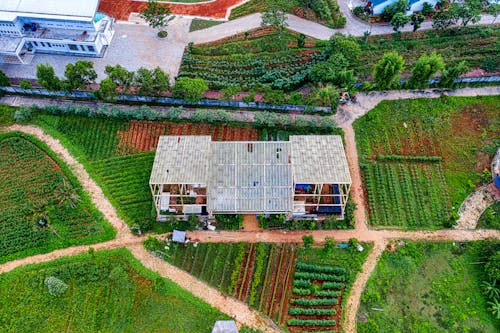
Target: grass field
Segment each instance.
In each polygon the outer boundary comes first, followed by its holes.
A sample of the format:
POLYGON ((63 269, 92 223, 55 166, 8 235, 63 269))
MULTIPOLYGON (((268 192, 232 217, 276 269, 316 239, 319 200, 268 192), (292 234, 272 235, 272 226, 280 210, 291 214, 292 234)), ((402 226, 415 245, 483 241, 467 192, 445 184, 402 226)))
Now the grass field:
POLYGON ((2 177, 0 184, 0 263, 19 257, 52 251, 57 248, 61 248, 75 245, 92 243, 112 239, 115 232, 91 203, 88 195, 84 193, 79 183, 69 170, 50 149, 32 137, 19 133, 0 134, 0 173, 2 177), (43 218, 48 224, 42 227, 37 222, 43 218))
MULTIPOLYGON (((335 248, 326 253, 322 248, 303 249, 301 245, 295 244, 277 244, 259 243, 255 244, 241 243, 199 243, 196 247, 191 244, 187 246, 174 243, 165 243, 150 239, 145 244, 147 249, 161 255, 164 259, 206 282, 210 285, 248 304, 266 315, 281 325, 286 325, 289 319, 304 319, 308 316, 288 315, 288 308, 302 306, 290 303, 290 298, 315 298, 316 294, 308 296, 293 294, 293 281, 298 279, 303 280, 307 278, 293 278, 297 262, 334 267, 339 267, 345 271, 340 279, 334 281, 342 281, 342 287, 315 287, 319 290, 335 289, 340 294, 334 295, 335 301, 325 308, 335 310, 336 330, 340 329, 342 314, 342 308, 351 286, 364 261, 372 246, 364 244, 365 252, 359 252, 353 249, 345 249, 335 248)), ((298 332, 294 324, 289 326, 290 331, 298 332)), ((332 297, 330 293, 318 297, 332 297)))
POLYGON ((500 141, 500 96, 490 97, 444 97, 437 99, 424 99, 389 101, 383 102, 354 123, 360 163, 363 169, 365 187, 369 204, 369 220, 372 225, 395 226, 410 228, 436 228, 447 226, 450 211, 458 208, 463 199, 481 182, 482 171, 488 168, 492 157, 500 141))
POLYGON ((170 332, 190 333, 199 332, 209 333, 216 320, 225 320, 229 318, 170 281, 146 269, 125 249, 103 251, 60 259, 46 263, 21 267, 0 276, 0 306, 2 313, 0 320, 0 331, 5 332, 170 332), (51 296, 44 281, 48 277, 55 277, 63 281, 68 287, 61 296, 51 296))
POLYGON ((494 319, 488 309, 485 298, 481 292, 481 272, 482 266, 478 263, 483 260, 477 256, 484 243, 416 243, 408 242, 403 246, 397 246, 395 252, 384 252, 363 293, 361 306, 358 315, 358 333, 376 333, 410 332, 429 333, 464 332, 492 333, 500 331, 500 321, 494 319))

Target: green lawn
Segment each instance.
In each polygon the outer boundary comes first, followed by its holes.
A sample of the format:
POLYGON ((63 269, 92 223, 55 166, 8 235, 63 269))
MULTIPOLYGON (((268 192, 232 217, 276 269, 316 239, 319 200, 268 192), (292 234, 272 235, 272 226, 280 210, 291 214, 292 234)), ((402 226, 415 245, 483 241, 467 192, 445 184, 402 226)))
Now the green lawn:
POLYGON ((221 21, 208 20, 200 19, 193 19, 191 22, 190 28, 189 31, 191 32, 195 31, 209 28, 213 26, 219 25, 220 24, 225 22, 221 21))
POLYGON ((16 258, 41 253, 49 252, 55 249, 81 244, 88 244, 108 240, 114 237, 115 232, 111 226, 94 207, 89 198, 69 169, 47 146, 34 138, 20 133, 6 133, 0 135, 0 173, 2 177, 0 184, 0 263, 16 258), (41 227, 37 221, 44 220, 47 224, 41 227))
POLYGON ((383 333, 406 332, 433 333, 464 332, 491 333, 500 331, 500 321, 494 318, 488 309, 485 297, 481 294, 482 259, 479 254, 484 246, 484 242, 468 243, 418 243, 406 242, 406 246, 397 246, 396 252, 384 252, 364 291, 358 317, 358 333, 383 333))
POLYGON ((367 114, 354 122, 359 157, 364 176, 364 181, 369 203, 369 222, 375 226, 397 226, 407 228, 437 228, 449 225, 448 218, 450 211, 458 208, 463 199, 481 182, 482 171, 488 167, 500 141, 500 96, 485 97, 444 97, 437 99, 424 99, 385 101, 381 103, 367 114))
POLYGON ((0 308, 2 309, 0 319, 0 331, 5 332, 176 332, 184 333, 209 332, 216 320, 225 320, 229 318, 172 282, 145 268, 125 249, 103 251, 59 259, 51 262, 20 267, 10 272, 0 275, 0 308), (68 287, 61 296, 52 296, 43 281, 48 277, 55 277, 63 281, 68 287))

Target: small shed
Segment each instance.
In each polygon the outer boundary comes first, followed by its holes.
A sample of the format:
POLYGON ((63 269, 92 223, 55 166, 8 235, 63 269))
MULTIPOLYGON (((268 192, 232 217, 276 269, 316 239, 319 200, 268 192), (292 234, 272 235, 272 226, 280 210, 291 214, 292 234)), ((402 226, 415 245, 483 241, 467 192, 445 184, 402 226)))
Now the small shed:
POLYGON ((181 243, 185 243, 186 239, 186 233, 185 231, 173 230, 172 238, 173 242, 181 243))
POLYGON ((238 333, 238 330, 235 321, 230 320, 222 321, 222 320, 216 322, 211 332, 212 333, 238 333))

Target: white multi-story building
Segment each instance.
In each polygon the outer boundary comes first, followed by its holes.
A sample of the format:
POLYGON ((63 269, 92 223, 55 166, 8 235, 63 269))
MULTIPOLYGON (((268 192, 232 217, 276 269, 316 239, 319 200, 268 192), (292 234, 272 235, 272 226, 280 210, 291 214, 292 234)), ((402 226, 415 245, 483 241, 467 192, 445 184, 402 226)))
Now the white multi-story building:
POLYGON ((80 56, 101 57, 110 43, 114 34, 113 19, 97 11, 100 0, 0 0, 0 63, 29 63, 35 53, 49 53, 80 56))

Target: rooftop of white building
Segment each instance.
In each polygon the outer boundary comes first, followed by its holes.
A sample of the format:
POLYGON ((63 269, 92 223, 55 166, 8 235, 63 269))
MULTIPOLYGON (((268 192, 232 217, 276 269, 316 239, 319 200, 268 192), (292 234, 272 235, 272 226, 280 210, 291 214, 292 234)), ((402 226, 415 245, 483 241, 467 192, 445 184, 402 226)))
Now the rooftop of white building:
POLYGON ((75 1, 69 0, 0 0, 0 21, 13 21, 16 17, 21 16, 52 19, 62 19, 88 21, 93 19, 98 7, 100 0, 79 0, 75 1))

